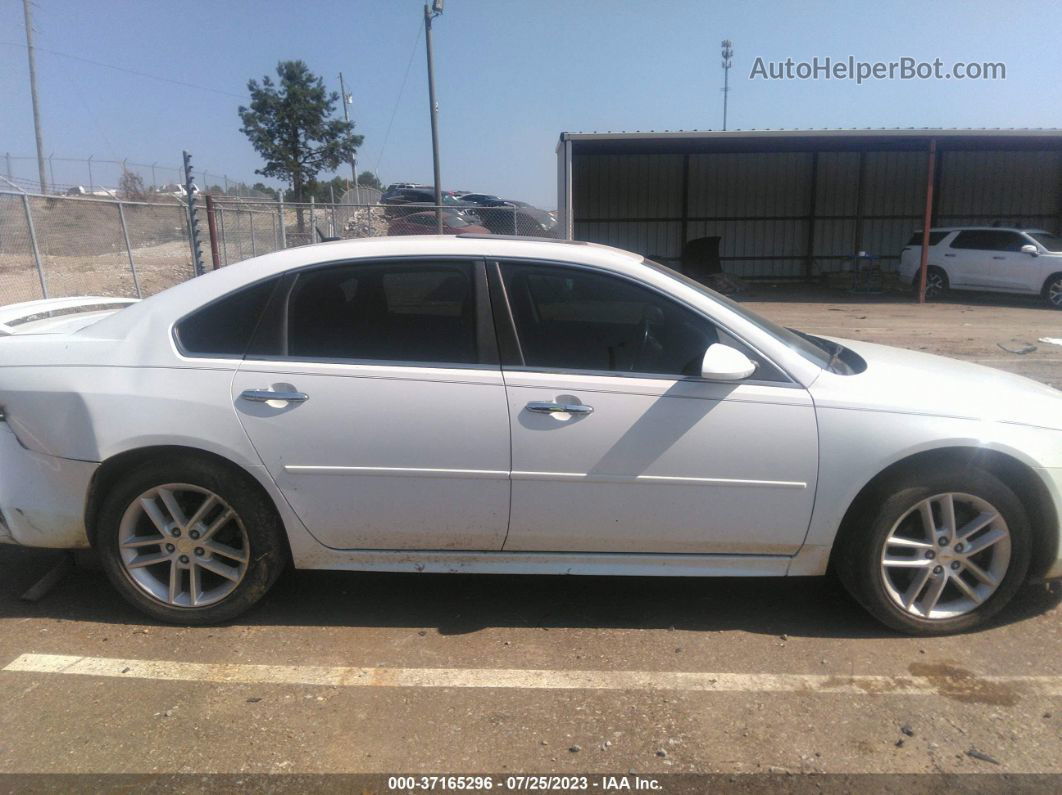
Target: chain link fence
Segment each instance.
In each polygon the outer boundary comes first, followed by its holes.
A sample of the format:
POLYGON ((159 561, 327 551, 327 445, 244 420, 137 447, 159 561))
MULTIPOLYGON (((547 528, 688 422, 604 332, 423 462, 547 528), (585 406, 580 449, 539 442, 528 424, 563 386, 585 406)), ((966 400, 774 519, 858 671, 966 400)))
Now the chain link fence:
POLYGON ((0 304, 79 295, 134 297, 150 295, 189 278, 194 274, 188 231, 187 207, 177 203, 149 203, 0 192, 0 304))
MULTIPOLYGON (((0 190, 0 305, 39 299, 84 295, 130 297, 147 296, 195 276, 187 205, 172 197, 144 202, 104 197, 46 196, 0 190)), ((465 233, 560 237, 555 218, 548 212, 521 206, 481 207, 457 203, 439 206, 415 204, 383 205, 368 203, 291 203, 210 195, 197 198, 197 214, 204 268, 209 270, 279 250, 333 239, 436 234, 441 221, 443 234, 465 233)))

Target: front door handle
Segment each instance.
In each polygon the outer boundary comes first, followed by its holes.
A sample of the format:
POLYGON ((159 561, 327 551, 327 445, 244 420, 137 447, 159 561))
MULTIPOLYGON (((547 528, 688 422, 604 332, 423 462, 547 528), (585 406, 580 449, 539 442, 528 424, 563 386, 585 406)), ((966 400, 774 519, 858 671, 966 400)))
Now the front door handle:
POLYGON ((266 389, 249 389, 244 391, 240 394, 240 398, 248 401, 255 402, 283 401, 292 402, 304 402, 308 400, 308 394, 296 391, 274 391, 266 389))
POLYGON ((994 255, 993 258, 995 260, 1004 260, 1006 256, 998 255, 994 255))
POLYGON ((565 413, 579 415, 587 415, 593 413, 593 407, 588 405, 576 403, 561 403, 538 401, 533 401, 526 405, 527 410, 534 413, 548 414, 565 413))
POLYGON ((944 256, 949 258, 953 258, 957 255, 949 253, 945 253, 944 256))

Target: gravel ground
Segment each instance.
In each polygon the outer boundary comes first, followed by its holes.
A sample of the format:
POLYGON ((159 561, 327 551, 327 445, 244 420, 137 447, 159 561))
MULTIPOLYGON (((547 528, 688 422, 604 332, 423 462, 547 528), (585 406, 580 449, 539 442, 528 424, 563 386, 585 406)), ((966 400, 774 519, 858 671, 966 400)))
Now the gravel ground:
MULTIPOLYGON (((1051 791, 1060 779, 997 779, 983 774, 1062 773, 1062 598, 1057 590, 1029 586, 992 627, 972 635, 914 640, 883 630, 828 580, 712 580, 404 575, 310 572, 288 573, 260 607, 230 627, 192 629, 149 624, 122 602, 93 568, 76 568, 39 604, 17 597, 56 561, 56 553, 0 547, 0 669, 24 653, 239 665, 338 666, 405 669, 688 672, 749 675, 750 687, 723 693, 691 690, 412 687, 377 678, 375 686, 269 684, 0 671, 0 772, 159 773, 483 772, 710 773, 982 773, 982 777, 916 779, 917 791, 961 789, 1051 791), (808 675, 842 683, 854 676, 883 675, 883 685, 858 692, 770 691, 761 686, 769 674, 808 675), (1002 676, 1054 677, 1054 692, 1037 694, 991 679, 1002 676), (899 683, 912 676, 930 684, 928 692, 909 693, 899 683)), ((1030 301, 957 300, 921 307, 894 296, 855 301, 853 296, 761 287, 742 298, 777 321, 822 334, 876 341, 956 356, 1062 385, 1062 348, 1036 340, 1062 334, 1062 316, 1030 301), (1002 350, 1026 343, 1037 349, 1022 356, 1002 350)), ((889 779, 869 779, 842 789, 861 791, 892 786, 889 779)))

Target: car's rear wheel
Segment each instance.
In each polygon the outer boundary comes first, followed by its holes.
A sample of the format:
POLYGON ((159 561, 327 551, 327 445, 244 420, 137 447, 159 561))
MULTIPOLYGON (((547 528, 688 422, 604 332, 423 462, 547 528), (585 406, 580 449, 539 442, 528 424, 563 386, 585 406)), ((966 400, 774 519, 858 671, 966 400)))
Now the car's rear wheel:
POLYGON ((287 559, 282 528, 274 508, 251 480, 214 461, 188 459, 150 464, 128 475, 105 499, 95 537, 103 566, 113 585, 132 604, 155 619, 182 624, 211 624, 231 619, 259 601, 282 570, 287 559))
POLYGON ((1062 273, 1058 273, 1053 275, 1046 280, 1042 293, 1045 300, 1049 306, 1058 309, 1062 309, 1062 273))
MULTIPOLYGON (((935 266, 931 266, 927 268, 926 281, 926 288, 925 295, 928 300, 936 300, 945 296, 949 288, 949 282, 947 274, 940 268, 935 266)), ((919 274, 916 272, 914 283, 916 293, 920 288, 919 274)))
POLYGON ((899 631, 922 635, 945 634, 968 630, 978 626, 1002 609, 1026 579, 1031 553, 1031 530, 1021 502, 1011 489, 990 473, 976 468, 953 473, 922 470, 894 479, 873 498, 838 541, 837 570, 849 592, 880 621, 899 631))

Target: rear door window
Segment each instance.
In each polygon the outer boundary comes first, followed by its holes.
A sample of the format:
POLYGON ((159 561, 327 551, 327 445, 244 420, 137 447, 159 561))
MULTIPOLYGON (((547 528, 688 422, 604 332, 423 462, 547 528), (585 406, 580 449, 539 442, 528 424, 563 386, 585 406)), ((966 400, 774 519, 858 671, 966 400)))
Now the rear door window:
POLYGON ((300 273, 288 297, 286 352, 291 357, 322 360, 363 360, 421 364, 471 364, 479 362, 472 263, 426 263, 412 262, 371 265, 338 265, 300 273))
POLYGON ((1000 230, 967 230, 959 233, 949 247, 957 249, 970 249, 1001 252, 1019 252, 1022 246, 1026 242, 1022 235, 1012 231, 1000 230))

